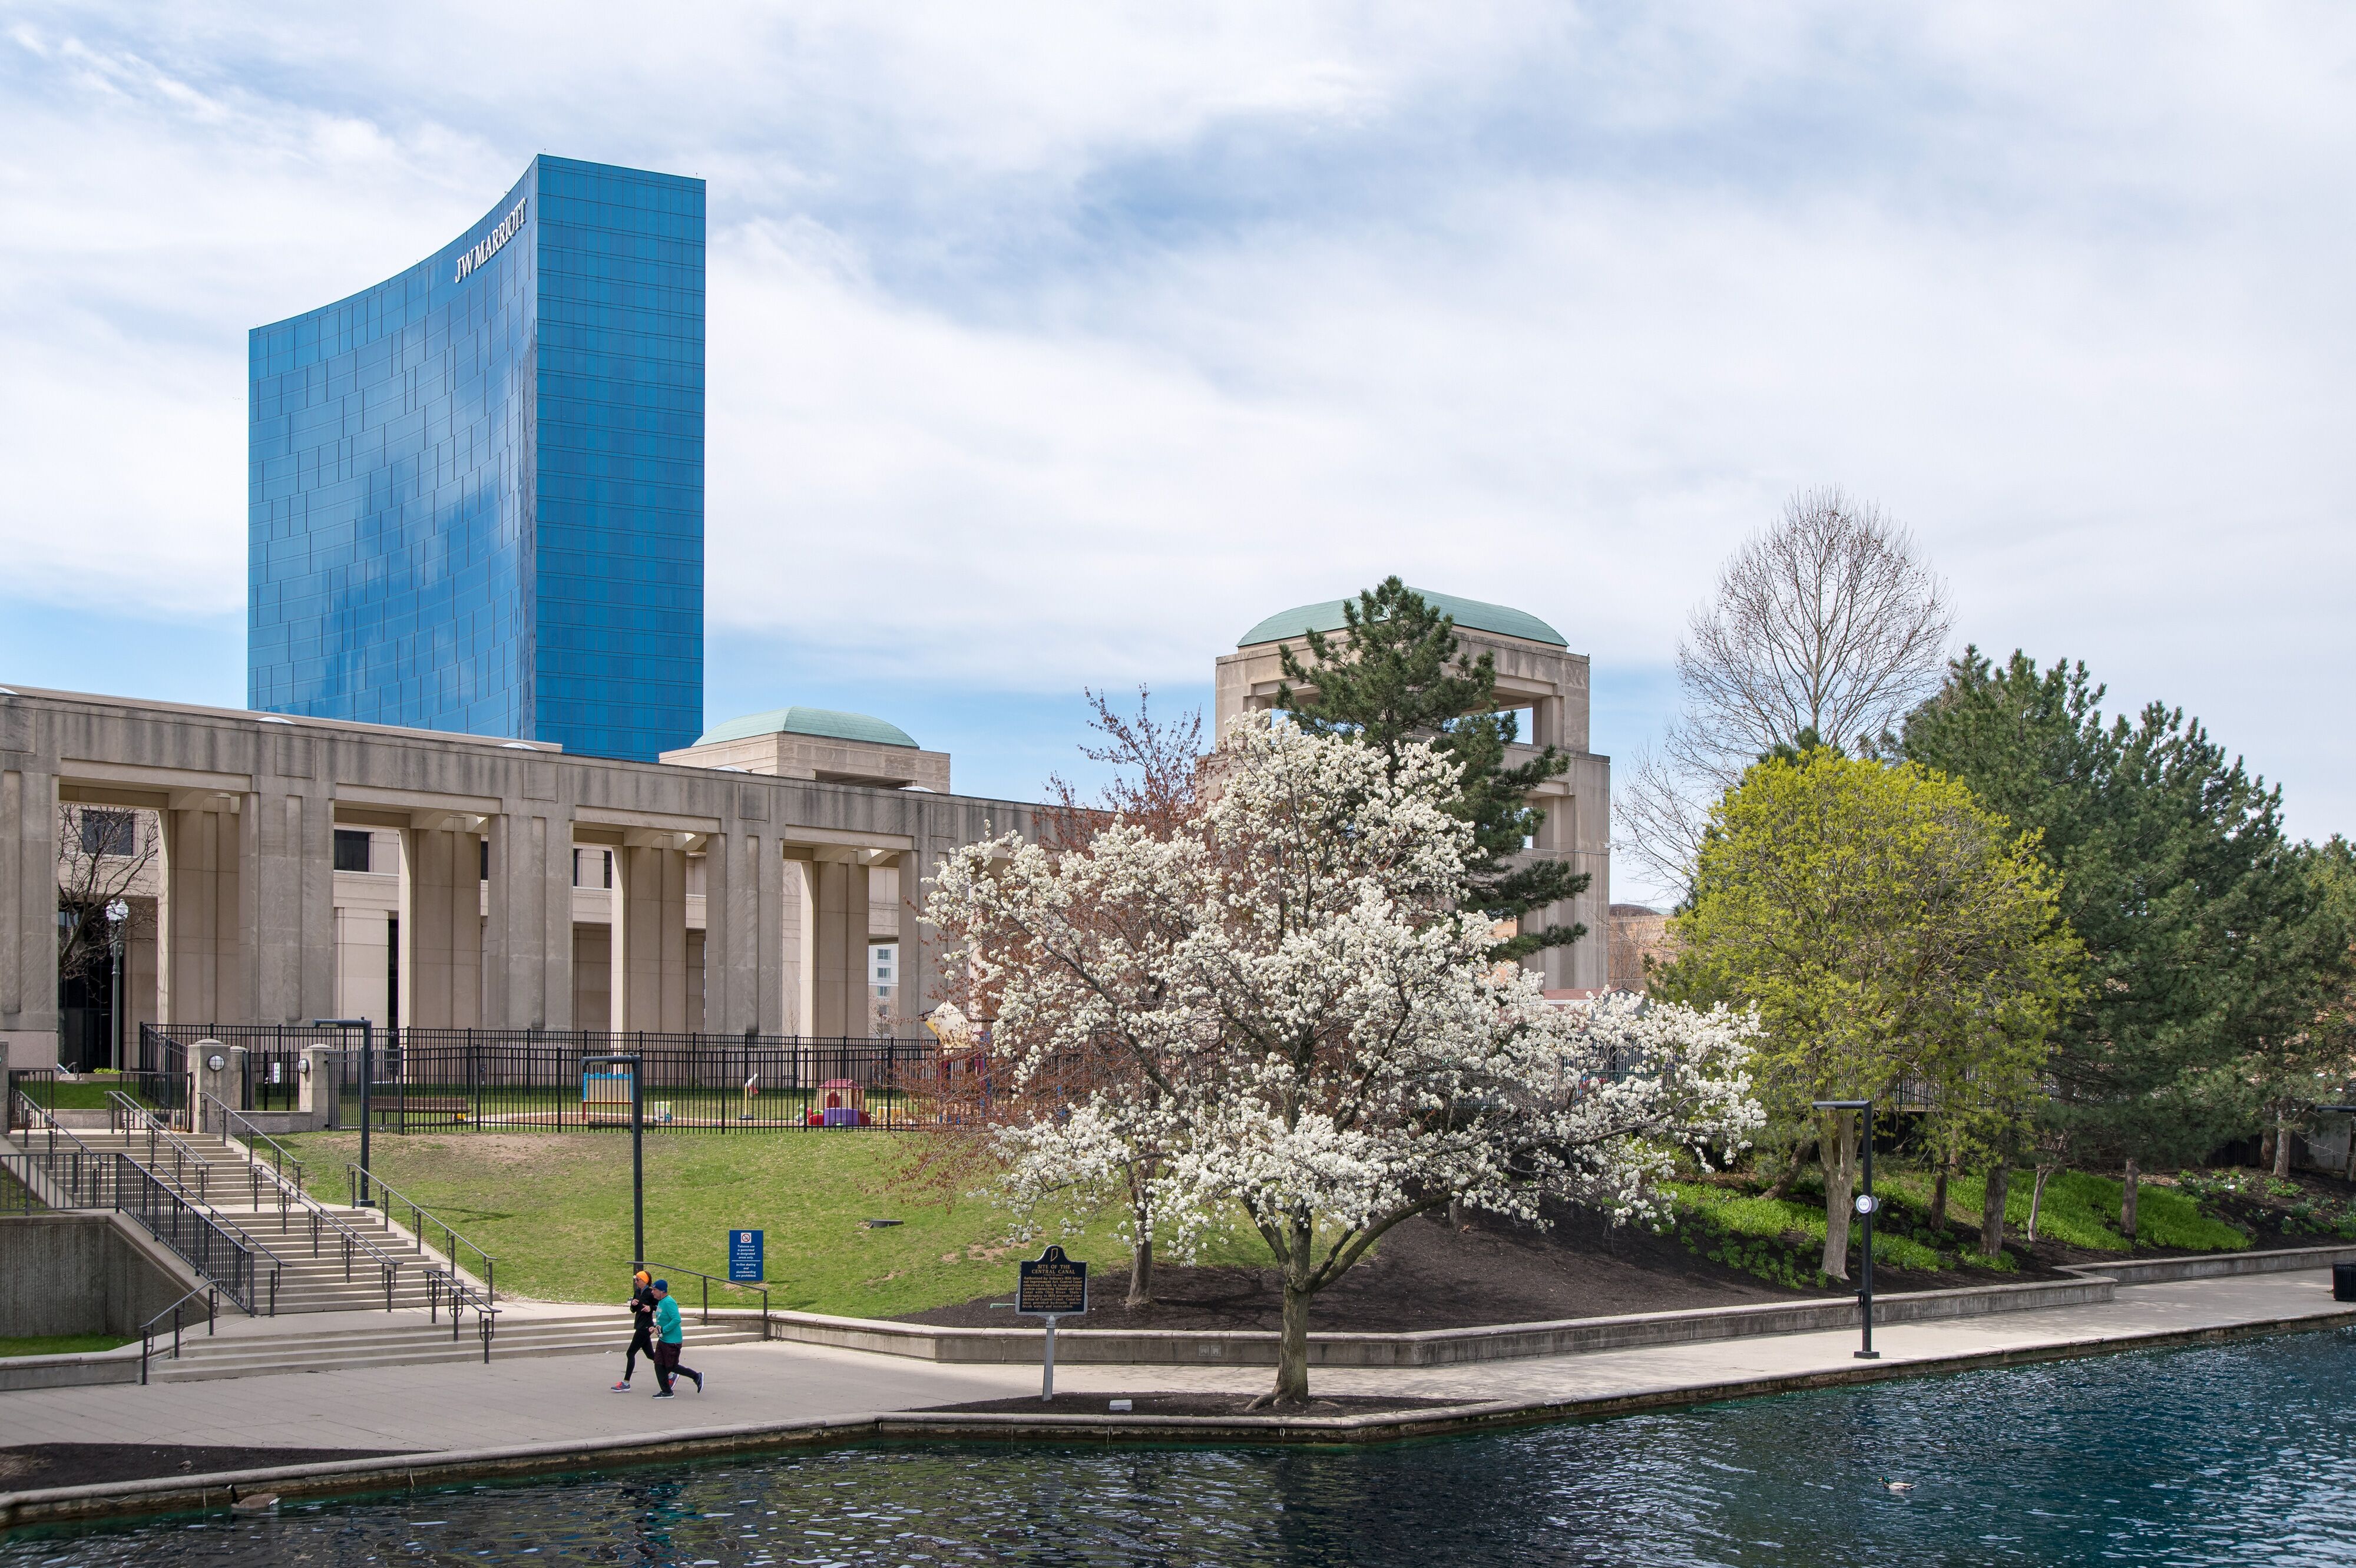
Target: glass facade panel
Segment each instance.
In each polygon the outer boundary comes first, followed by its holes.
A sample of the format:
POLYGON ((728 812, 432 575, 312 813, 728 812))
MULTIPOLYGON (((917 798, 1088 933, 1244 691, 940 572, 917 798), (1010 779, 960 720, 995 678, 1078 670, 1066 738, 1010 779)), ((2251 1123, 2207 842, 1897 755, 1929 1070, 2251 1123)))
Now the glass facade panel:
POLYGON ((434 255, 370 290, 250 334, 249 706, 266 711, 559 742, 569 751, 648 761, 701 733, 705 193, 701 180, 542 156, 484 218, 434 255))

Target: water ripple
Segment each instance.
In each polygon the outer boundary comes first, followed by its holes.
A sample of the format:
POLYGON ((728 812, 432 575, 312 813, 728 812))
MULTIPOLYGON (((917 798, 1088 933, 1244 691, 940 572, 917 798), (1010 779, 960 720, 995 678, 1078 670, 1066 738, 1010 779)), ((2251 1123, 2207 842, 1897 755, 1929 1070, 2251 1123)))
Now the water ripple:
POLYGON ((1017 1563, 1051 1568, 1324 1568, 1614 1564, 1630 1568, 1826 1564, 2343 1564, 2356 1560, 2356 1448, 2343 1430, 2356 1395, 2356 1331, 2345 1330, 1816 1392, 1369 1452, 1146 1449, 872 1448, 444 1490, 413 1498, 301 1505, 262 1520, 149 1521, 104 1529, 21 1532, 0 1544, 0 1568, 78 1565, 516 1563, 728 1564, 754 1568, 1017 1563))

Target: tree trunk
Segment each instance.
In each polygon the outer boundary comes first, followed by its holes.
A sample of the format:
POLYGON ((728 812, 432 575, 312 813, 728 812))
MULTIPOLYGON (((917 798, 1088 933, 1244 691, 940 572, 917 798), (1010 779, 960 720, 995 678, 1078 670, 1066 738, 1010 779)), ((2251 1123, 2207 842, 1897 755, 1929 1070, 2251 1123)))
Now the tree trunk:
POLYGON ((1819 1150, 1825 1170, 1826 1235, 1821 1267, 1824 1273, 1837 1280, 1847 1280, 1847 1262, 1852 1208, 1852 1190, 1857 1170, 1857 1130, 1850 1112, 1828 1112, 1837 1123, 1829 1137, 1820 1140, 1819 1150))
POLYGON ((1993 1258, 2000 1256, 2002 1251, 2009 1174, 2008 1167, 2000 1162, 1991 1165, 1987 1174, 1979 1249, 1983 1254, 1993 1258))
POLYGON ((1276 1407, 1305 1405, 1309 1398, 1307 1355, 1308 1322, 1312 1294, 1297 1287, 1288 1273, 1283 1287, 1282 1317, 1276 1382, 1269 1402, 1276 1407))
POLYGON ((2258 1165, 2262 1168, 2271 1167, 2276 1162, 2276 1152, 2277 1144, 2277 1136, 2274 1127, 2269 1126, 2263 1131, 2258 1165))
POLYGON ((1451 1197, 1446 1208, 1447 1222, 1451 1228, 1461 1230, 1469 1228, 1470 1222, 1468 1212, 1459 1197, 1451 1197))
POLYGON ((1810 1152, 1811 1141, 1804 1141, 1794 1146, 1791 1155, 1783 1170, 1764 1195, 1768 1199, 1782 1200, 1793 1187, 1804 1161, 1810 1152))
POLYGON ((1950 1147, 1947 1157, 1935 1174, 1932 1207, 1932 1221, 1934 1232, 1944 1232, 1948 1223, 1948 1206, 1950 1179, 1960 1163, 1960 1144, 1950 1147))
POLYGON ((1153 1262, 1151 1240, 1147 1235, 1133 1247, 1130 1282, 1125 1305, 1132 1310, 1151 1303, 1151 1282, 1153 1262))
POLYGON ((2032 1246, 2037 1240, 2037 1222, 2041 1203, 2041 1196, 2053 1167, 2040 1164, 2036 1166, 2031 1205, 2025 1239, 2032 1246))
POLYGON ((2278 1178, 2287 1178, 2290 1173, 2292 1133, 2287 1123, 2287 1114, 2277 1119, 2273 1164, 2273 1173, 2278 1178))
POLYGON ((2137 1210, 2139 1193, 2139 1171, 2136 1160, 2129 1159, 2125 1163, 2123 1184, 2122 1230, 2132 1249, 2137 1234, 2137 1210))

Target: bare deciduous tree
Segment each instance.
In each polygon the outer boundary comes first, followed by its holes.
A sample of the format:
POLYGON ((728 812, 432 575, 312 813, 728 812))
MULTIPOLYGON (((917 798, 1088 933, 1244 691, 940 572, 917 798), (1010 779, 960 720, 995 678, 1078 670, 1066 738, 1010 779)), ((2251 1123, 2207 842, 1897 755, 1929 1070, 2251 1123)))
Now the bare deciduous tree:
MULTIPOLYGON (((108 911, 118 900, 127 901, 158 855, 161 844, 156 820, 151 813, 125 809, 60 804, 57 828, 57 873, 59 921, 59 979, 95 982, 109 972, 111 922, 108 911)), ((127 938, 140 924, 142 916, 126 915, 122 934, 127 938)))
POLYGON ((1940 682, 1951 618, 1944 585, 1920 557, 1909 532, 1877 508, 1828 488, 1794 494, 1778 524, 1751 538, 1722 568, 1711 600, 1693 611, 1676 656, 1684 707, 1658 751, 1638 755, 1618 796, 1620 849, 1665 888, 1687 889, 1710 803, 1763 753, 1809 738, 1855 750, 1870 746, 1940 682))

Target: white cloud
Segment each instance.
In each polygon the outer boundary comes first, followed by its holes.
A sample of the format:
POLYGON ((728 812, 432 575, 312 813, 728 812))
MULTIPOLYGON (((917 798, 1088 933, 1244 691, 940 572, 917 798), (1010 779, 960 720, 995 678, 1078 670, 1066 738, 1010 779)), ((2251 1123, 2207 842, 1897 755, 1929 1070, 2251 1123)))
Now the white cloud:
POLYGON ((256 8, 20 8, 0 56, 0 358, 1 546, 13 595, 67 603, 92 589, 166 613, 242 602, 243 330, 385 277, 481 214, 538 149, 702 174, 712 180, 710 607, 732 628, 774 628, 878 676, 1031 689, 1204 678, 1210 657, 1260 614, 1383 575, 1527 606, 1608 665, 1658 665, 1719 556, 1798 484, 1837 479, 1910 519, 1955 584, 1968 636, 2089 659, 2122 697, 2181 700, 2290 789, 2302 832, 2356 824, 2336 714, 2350 566, 2351 244, 2356 23, 2334 7, 1365 7, 845 6, 716 9, 680 27, 639 9, 429 7, 364 26, 256 8))

